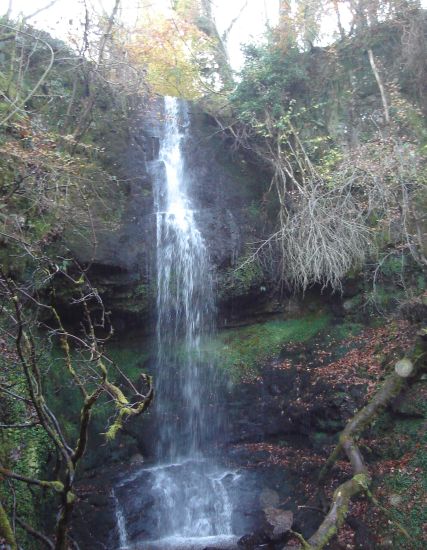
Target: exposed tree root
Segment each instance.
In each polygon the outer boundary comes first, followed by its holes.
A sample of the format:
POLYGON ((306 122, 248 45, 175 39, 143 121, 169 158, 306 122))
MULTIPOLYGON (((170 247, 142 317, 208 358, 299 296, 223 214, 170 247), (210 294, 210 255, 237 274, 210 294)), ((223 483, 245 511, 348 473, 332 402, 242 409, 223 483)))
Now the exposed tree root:
MULTIPOLYGON (((351 464, 353 472, 352 478, 338 486, 333 495, 329 510, 316 532, 306 541, 299 537, 303 548, 307 550, 322 550, 342 526, 346 518, 351 499, 359 494, 366 493, 371 499, 373 498, 369 490, 372 479, 357 444, 358 439, 361 433, 392 400, 399 394, 406 384, 407 380, 421 371, 426 370, 427 338, 427 329, 425 328, 420 331, 414 348, 408 356, 396 363, 394 370, 386 379, 379 390, 366 406, 361 409, 348 423, 340 435, 338 443, 319 474, 319 482, 323 481, 329 470, 336 461, 343 450, 351 464)), ((401 531, 406 533, 400 526, 401 531)))

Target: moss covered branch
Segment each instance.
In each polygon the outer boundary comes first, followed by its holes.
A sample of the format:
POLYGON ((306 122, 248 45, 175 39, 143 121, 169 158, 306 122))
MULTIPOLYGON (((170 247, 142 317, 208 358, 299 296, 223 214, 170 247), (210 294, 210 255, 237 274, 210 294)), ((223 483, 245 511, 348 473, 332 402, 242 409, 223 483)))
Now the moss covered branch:
POLYGON ((35 485, 43 488, 52 489, 58 492, 62 492, 64 489, 64 485, 59 481, 51 481, 39 480, 35 478, 31 478, 14 472, 1 466, 0 467, 0 474, 9 478, 24 482, 30 485, 35 485))
POLYGON ((106 433, 107 440, 111 440, 115 438, 117 432, 121 429, 126 418, 133 416, 137 416, 143 413, 147 409, 151 402, 154 394, 152 377, 148 376, 143 376, 148 386, 148 390, 145 396, 141 396, 141 400, 136 403, 131 405, 127 399, 118 387, 108 382, 108 389, 114 397, 118 411, 117 417, 106 433))

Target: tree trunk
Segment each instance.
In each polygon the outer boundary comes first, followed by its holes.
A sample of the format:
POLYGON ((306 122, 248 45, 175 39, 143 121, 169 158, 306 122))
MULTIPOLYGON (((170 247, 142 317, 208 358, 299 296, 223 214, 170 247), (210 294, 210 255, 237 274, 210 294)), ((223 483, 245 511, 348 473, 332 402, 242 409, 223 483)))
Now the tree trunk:
POLYGON ((215 45, 215 60, 218 66, 218 71, 224 86, 227 87, 232 83, 232 72, 229 61, 226 47, 218 31, 212 10, 211 1, 209 0, 198 0, 198 9, 193 9, 188 12, 193 24, 195 24, 199 30, 211 38, 215 45))
MULTIPOLYGON (((95 104, 96 96, 96 88, 93 84, 93 82, 89 82, 89 95, 81 116, 75 129, 73 135, 76 144, 81 140, 88 129, 90 124, 92 111, 95 104)), ((104 57, 106 45, 111 35, 112 30, 118 9, 120 4, 120 0, 116 0, 112 11, 109 17, 106 28, 102 35, 99 46, 97 62, 94 71, 95 72, 100 70, 104 57)))
POLYGON ((371 68, 377 83, 381 96, 383 106, 385 123, 388 125, 390 124, 390 120, 389 109, 387 98, 382 80, 376 65, 372 49, 368 49, 368 55, 369 59, 371 68))

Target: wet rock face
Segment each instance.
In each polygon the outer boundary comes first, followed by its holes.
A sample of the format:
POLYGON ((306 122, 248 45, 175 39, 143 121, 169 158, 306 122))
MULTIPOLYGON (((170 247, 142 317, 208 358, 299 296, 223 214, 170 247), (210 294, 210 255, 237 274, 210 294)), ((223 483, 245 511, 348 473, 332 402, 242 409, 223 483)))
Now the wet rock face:
POLYGON ((110 479, 103 483, 96 479, 90 482, 87 491, 85 486, 79 487, 77 495, 79 499, 78 506, 75 507, 73 515, 73 530, 81 548, 100 550, 107 548, 119 548, 116 518, 114 512, 115 503, 111 491, 110 479), (105 489, 108 484, 108 490, 105 489))
MULTIPOLYGON (((163 129, 163 101, 159 99, 136 108, 130 115, 125 140, 123 131, 117 138, 106 136, 104 145, 109 156, 108 170, 116 175, 117 185, 109 197, 116 221, 112 223, 111 216, 95 212, 93 229, 96 236, 96 246, 93 245, 90 222, 86 228, 87 239, 77 234, 67 234, 66 243, 82 264, 91 264, 90 279, 101 295, 107 308, 112 311, 112 320, 118 332, 133 326, 140 326, 152 317, 155 301, 155 253, 156 227, 153 191, 155 162, 158 158, 163 129)), ((227 286, 225 293, 217 288, 222 301, 226 302, 242 293, 241 288, 231 286, 222 273, 234 266, 249 240, 253 240, 253 221, 248 215, 248 206, 259 198, 251 186, 256 178, 237 159, 233 159, 223 143, 215 136, 217 129, 197 107, 191 105, 189 133, 183 149, 189 177, 190 195, 194 204, 198 226, 205 240, 219 287, 227 286)), ((259 283, 248 292, 252 296, 261 292, 259 283)))
POLYGON ((201 230, 203 236, 207 244, 210 260, 217 269, 225 268, 232 265, 242 246, 242 235, 234 215, 230 209, 222 207, 208 207, 197 211, 196 220, 201 230))
POLYGON ((99 195, 99 201, 91 203, 91 217, 81 226, 81 232, 70 231, 65 233, 65 243, 73 252, 81 264, 90 264, 89 278, 100 294, 107 310, 112 311, 112 321, 116 331, 124 330, 137 319, 141 322, 149 317, 152 311, 153 295, 151 288, 151 269, 153 253, 152 243, 155 239, 155 226, 153 222, 153 185, 150 164, 158 155, 161 131, 160 103, 153 102, 149 104, 136 106, 126 122, 130 126, 119 131, 116 136, 107 135, 102 144, 106 151, 106 170, 113 176, 106 186, 109 190, 107 196, 99 195))

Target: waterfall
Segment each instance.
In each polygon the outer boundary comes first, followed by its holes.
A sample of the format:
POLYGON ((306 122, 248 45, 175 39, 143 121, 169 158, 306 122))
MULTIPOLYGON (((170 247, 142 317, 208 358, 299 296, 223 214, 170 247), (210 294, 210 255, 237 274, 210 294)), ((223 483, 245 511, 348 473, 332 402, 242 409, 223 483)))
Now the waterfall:
POLYGON ((165 98, 165 132, 160 149, 160 161, 165 169, 157 177, 156 193, 157 225, 157 361, 156 412, 159 431, 158 461, 165 464, 164 468, 155 469, 153 491, 158 503, 160 534, 164 539, 175 540, 177 545, 197 539, 231 534, 231 508, 227 493, 222 484, 221 472, 204 454, 204 449, 217 435, 219 414, 215 402, 215 371, 208 356, 201 351, 201 343, 212 331, 215 308, 208 253, 197 223, 190 195, 190 182, 187 176, 182 151, 189 123, 188 116, 182 104, 175 98, 165 98))
POLYGON ((160 162, 163 167, 156 179, 155 199, 157 214, 157 334, 156 409, 160 431, 158 455, 159 460, 174 461, 180 458, 194 457, 201 452, 205 439, 215 434, 214 417, 208 414, 213 371, 207 357, 203 357, 200 350, 200 342, 212 329, 214 314, 214 301, 209 262, 206 247, 195 220, 195 213, 189 197, 189 183, 182 153, 182 147, 189 124, 188 116, 176 98, 165 99, 165 131, 160 150, 160 162))
MULTIPOLYGON (((232 507, 229 492, 238 475, 221 467, 211 456, 221 425, 221 415, 217 401, 218 381, 212 359, 203 349, 214 329, 215 305, 209 257, 204 240, 197 223, 197 213, 191 199, 191 182, 186 171, 183 151, 190 126, 185 104, 174 98, 166 97, 164 132, 160 147, 159 160, 154 168, 157 241, 157 355, 155 377, 155 397, 154 410, 157 440, 156 453, 156 465, 141 469, 140 478, 144 480, 144 491, 150 491, 154 518, 149 540, 127 535, 126 542, 130 548, 159 549, 186 549, 212 547, 235 540, 232 529, 232 507)), ((128 483, 131 492, 138 480, 134 476, 118 485, 121 494, 128 483)), ((138 504, 138 496, 134 494, 130 515, 138 504)), ((143 527, 143 515, 139 523, 143 527)))
POLYGON ((128 547, 128 539, 127 535, 125 519, 124 514, 114 490, 112 492, 112 497, 114 501, 115 509, 115 513, 117 525, 117 530, 119 541, 120 547, 119 545, 119 550, 126 550, 128 547))

